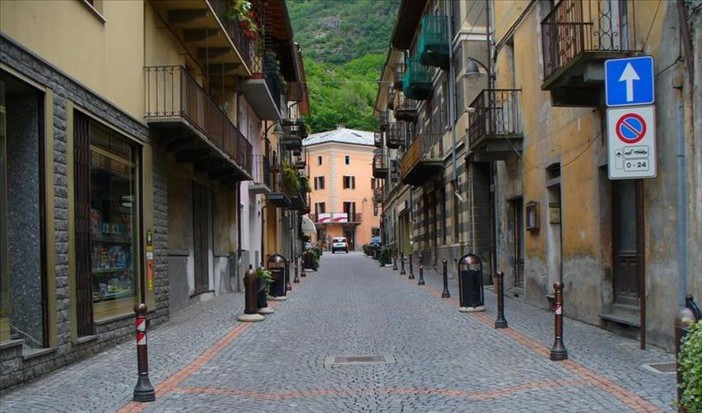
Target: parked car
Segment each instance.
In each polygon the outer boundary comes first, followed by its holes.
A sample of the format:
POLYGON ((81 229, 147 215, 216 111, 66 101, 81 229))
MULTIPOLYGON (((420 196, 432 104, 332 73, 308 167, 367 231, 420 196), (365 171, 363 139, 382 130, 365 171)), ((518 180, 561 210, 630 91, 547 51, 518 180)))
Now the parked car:
POLYGON ((345 237, 333 237, 332 240, 331 252, 334 253, 337 251, 343 251, 348 254, 348 245, 347 241, 345 237))

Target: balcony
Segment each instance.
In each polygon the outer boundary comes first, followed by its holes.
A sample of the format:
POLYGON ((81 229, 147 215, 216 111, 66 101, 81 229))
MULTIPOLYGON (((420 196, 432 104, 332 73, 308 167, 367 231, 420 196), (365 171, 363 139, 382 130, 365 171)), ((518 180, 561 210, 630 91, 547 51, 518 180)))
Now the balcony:
POLYGON ((389 111, 385 110, 379 114, 379 129, 382 131, 386 131, 390 121, 389 111))
POLYGON ((381 132, 375 132, 374 135, 374 146, 377 148, 382 148, 383 146, 383 133, 381 132))
POLYGON ((521 125, 521 118, 519 100, 520 90, 508 89, 487 89, 482 91, 469 106, 475 110, 471 113, 468 131, 469 143, 472 159, 476 161, 488 161, 505 160, 512 156, 520 154, 522 150, 523 135, 521 125))
POLYGON ((402 146, 406 145, 405 127, 401 124, 395 122, 390 128, 386 136, 386 145, 388 148, 395 149, 399 148, 402 146))
POLYGON ((230 21, 226 17, 229 0, 191 0, 185 1, 153 0, 148 3, 153 7, 154 11, 167 26, 172 34, 178 39, 178 43, 185 49, 184 53, 194 57, 198 60, 201 66, 210 68, 209 75, 214 79, 227 79, 233 88, 235 76, 251 76, 251 64, 255 51, 254 42, 246 37, 244 31, 239 23, 230 21))
POLYGON ((418 115, 418 101, 407 97, 403 92, 399 92, 397 99, 398 101, 396 106, 395 114, 395 118, 398 120, 408 122, 416 122, 418 115))
POLYGON ((309 213, 309 201, 306 195, 300 192, 298 192, 290 196, 291 204, 289 208, 292 210, 301 211, 302 215, 309 213))
POLYGON ((417 57, 411 57, 407 59, 407 67, 403 79, 403 92, 405 96, 411 99, 422 100, 426 100, 432 97, 433 93, 432 78, 432 73, 430 68, 422 64, 417 57))
POLYGON ((450 62, 449 53, 448 18, 443 15, 425 15, 422 20, 422 29, 418 43, 418 53, 422 65, 438 67, 444 70, 448 70, 450 62))
POLYGON ((403 184, 414 186, 419 186, 441 175, 444 169, 443 162, 441 156, 442 151, 441 144, 441 134, 435 132, 427 131, 417 135, 407 151, 400 161, 400 178, 403 184))
POLYGON ((271 170, 268 156, 264 155, 253 155, 253 161, 252 180, 249 184, 249 191, 253 194, 267 194, 271 192, 271 170))
POLYGON ((302 145, 302 139, 308 136, 303 120, 288 120, 282 120, 281 125, 283 132, 283 137, 281 141, 282 147, 283 149, 290 150, 297 154, 301 151, 302 145))
POLYGON ((382 204, 384 197, 384 188, 385 187, 381 186, 380 187, 374 188, 373 197, 373 202, 377 204, 382 204))
POLYGON ((630 7, 625 10, 618 10, 620 2, 610 1, 578 0, 561 0, 551 11, 541 23, 542 35, 544 78, 542 90, 550 90, 553 106, 575 106, 596 107, 604 103, 604 73, 603 62, 607 59, 637 56, 641 51, 630 50, 627 42, 636 40, 634 7, 630 7))
POLYGON ((266 120, 279 121, 283 119, 286 108, 282 107, 283 96, 282 87, 282 76, 274 54, 267 52, 260 61, 254 61, 252 78, 245 80, 239 85, 239 89, 243 94, 261 120, 266 120))
POLYGON ((394 110, 395 108, 395 103, 396 89, 392 86, 394 85, 389 85, 388 88, 387 109, 390 110, 394 110))
POLYGON ((372 173, 374 178, 385 178, 388 172, 388 161, 387 154, 381 149, 375 149, 374 151, 372 169, 372 173))
POLYGON ((158 143, 175 156, 177 162, 192 164, 196 172, 206 172, 209 178, 228 184, 252 179, 252 146, 184 68, 179 66, 145 67, 145 87, 146 105, 145 120, 151 129, 156 132, 158 143))

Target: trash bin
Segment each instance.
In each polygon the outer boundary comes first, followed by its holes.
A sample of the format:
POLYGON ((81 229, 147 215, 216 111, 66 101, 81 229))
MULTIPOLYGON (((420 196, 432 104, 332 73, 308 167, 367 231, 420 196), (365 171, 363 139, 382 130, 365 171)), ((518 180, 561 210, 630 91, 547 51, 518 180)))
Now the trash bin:
POLYGON ((483 269, 481 260, 474 254, 467 254, 460 259, 458 264, 459 278, 458 276, 459 285, 460 311, 465 312, 471 312, 484 311, 483 269))
POLYGON ((275 254, 270 256, 267 262, 267 267, 271 274, 274 280, 270 287, 269 294, 273 297, 286 297, 286 282, 285 278, 286 264, 287 260, 281 255, 275 254))

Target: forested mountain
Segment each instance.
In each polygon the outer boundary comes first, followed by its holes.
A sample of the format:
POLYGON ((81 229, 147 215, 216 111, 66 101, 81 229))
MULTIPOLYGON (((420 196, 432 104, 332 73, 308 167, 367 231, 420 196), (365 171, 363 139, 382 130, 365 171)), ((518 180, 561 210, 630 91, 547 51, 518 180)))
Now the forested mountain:
POLYGON ((349 128, 373 131, 376 127, 376 121, 373 115, 373 105, 376 97, 379 78, 389 45, 391 33, 396 17, 399 0, 288 0, 287 4, 296 40, 302 46, 312 114, 304 119, 313 133, 334 129, 339 124, 349 128))

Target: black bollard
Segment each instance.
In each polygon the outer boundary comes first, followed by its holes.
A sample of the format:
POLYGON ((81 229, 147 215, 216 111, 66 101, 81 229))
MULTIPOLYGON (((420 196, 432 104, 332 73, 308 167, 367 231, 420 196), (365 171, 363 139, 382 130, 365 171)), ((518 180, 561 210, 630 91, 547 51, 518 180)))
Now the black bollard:
POLYGON ((496 271, 497 283, 497 297, 498 311, 497 318, 493 327, 497 329, 502 328, 507 328, 508 324, 504 316, 504 273, 500 271, 496 271))
POLYGON ((423 257, 421 252, 418 253, 419 265, 419 276, 418 285, 425 285, 425 281, 423 275, 423 257))
POLYGON ((237 319, 243 322, 255 322, 264 320, 266 318, 259 314, 257 303, 258 297, 258 279, 255 270, 253 270, 252 265, 249 265, 249 269, 244 276, 245 300, 245 307, 244 314, 238 316, 237 319))
POLYGON ((393 271, 397 271, 398 270, 397 263, 397 257, 395 252, 393 249, 393 265, 392 269, 393 271))
POLYGON ((447 260, 443 258, 442 262, 443 280, 443 287, 442 298, 450 298, 450 293, 448 289, 448 285, 447 264, 447 260))
POLYGON ((148 363, 147 334, 146 329, 146 318, 147 306, 142 303, 135 306, 134 310, 136 314, 136 330, 137 342, 138 364, 138 381, 133 392, 133 401, 140 402, 150 402, 155 400, 155 392, 153 387, 149 380, 148 363))
POLYGON ((299 269, 298 264, 298 258, 295 258, 294 260, 295 272, 295 276, 293 282, 294 283, 300 283, 300 281, 298 273, 299 269))
POLYGON ((410 252, 409 257, 409 275, 408 279, 415 279, 415 277, 413 271, 413 252, 410 252))
POLYGON ((560 361, 568 358, 566 349, 563 342, 563 286, 560 282, 554 283, 555 295, 554 311, 555 325, 555 340, 550 353, 550 359, 554 361, 560 361))
POLYGON ((400 275, 406 275, 404 261, 404 252, 401 252, 400 259, 401 260, 400 262, 401 266, 400 275))
POLYGON ((311 254, 310 253, 309 249, 307 252, 303 253, 302 258, 301 272, 300 277, 306 277, 305 268, 306 266, 307 254, 311 254))
POLYGON ((285 260, 285 290, 287 291, 291 291, 292 287, 290 283, 290 262, 289 260, 285 260))

